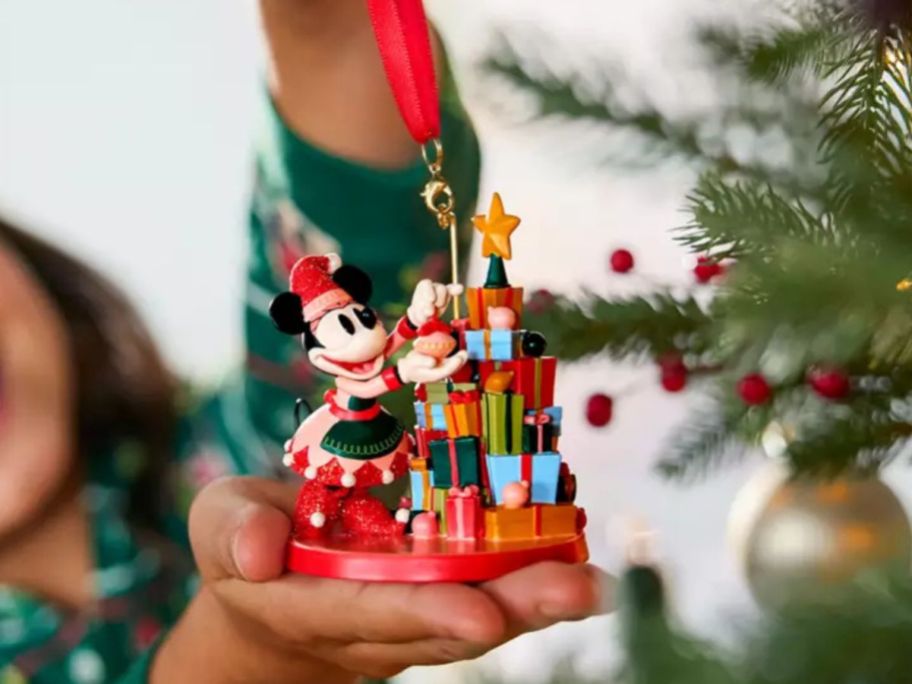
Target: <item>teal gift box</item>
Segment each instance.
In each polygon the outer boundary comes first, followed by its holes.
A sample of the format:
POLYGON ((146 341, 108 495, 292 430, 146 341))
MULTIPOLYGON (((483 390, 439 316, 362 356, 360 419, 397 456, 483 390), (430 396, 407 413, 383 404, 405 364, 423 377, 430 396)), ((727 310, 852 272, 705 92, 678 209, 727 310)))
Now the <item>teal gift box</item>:
POLYGON ((480 485, 480 443, 478 438, 473 436, 467 436, 429 442, 430 457, 434 476, 434 487, 444 489, 455 486, 462 487, 473 484, 480 485))
POLYGON ((466 330, 465 335, 465 348, 468 354, 468 358, 472 360, 510 360, 518 358, 520 354, 522 332, 504 329, 498 329, 486 330, 466 330))
POLYGON ((489 454, 486 461, 494 502, 499 505, 503 503, 503 491, 505 486, 514 482, 528 481, 530 485, 529 503, 552 504, 556 503, 561 460, 561 454, 554 452, 544 452, 535 454, 505 455, 497 455, 489 454))

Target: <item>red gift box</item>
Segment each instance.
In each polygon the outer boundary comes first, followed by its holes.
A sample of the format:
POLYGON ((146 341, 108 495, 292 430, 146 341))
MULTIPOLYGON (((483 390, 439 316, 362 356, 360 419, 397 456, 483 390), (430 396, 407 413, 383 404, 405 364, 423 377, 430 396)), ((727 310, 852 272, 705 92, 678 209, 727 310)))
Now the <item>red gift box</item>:
POLYGON ((463 383, 472 382, 476 375, 477 371, 476 365, 473 360, 468 360, 462 367, 451 376, 451 380, 455 383, 463 383))
POLYGON ((513 330, 520 330, 523 308, 523 288, 519 287, 488 288, 468 287, 465 293, 468 312, 468 328, 477 330, 490 327, 487 320, 488 311, 489 307, 506 307, 512 309, 516 315, 513 330))
POLYGON ((447 536, 456 539, 475 539, 484 537, 484 517, 480 492, 478 486, 470 485, 463 488, 453 487, 449 489, 445 505, 447 524, 447 536))
POLYGON ((428 459, 430 457, 429 444, 431 441, 445 439, 448 437, 448 431, 418 427, 416 427, 415 431, 417 446, 417 453, 420 458, 428 459))
POLYGON ((557 362, 555 357, 546 356, 538 358, 529 357, 508 361, 479 361, 480 384, 484 386, 486 379, 495 371, 510 371, 514 374, 507 390, 522 395, 524 399, 524 408, 528 410, 552 406, 554 402, 554 392, 557 362))

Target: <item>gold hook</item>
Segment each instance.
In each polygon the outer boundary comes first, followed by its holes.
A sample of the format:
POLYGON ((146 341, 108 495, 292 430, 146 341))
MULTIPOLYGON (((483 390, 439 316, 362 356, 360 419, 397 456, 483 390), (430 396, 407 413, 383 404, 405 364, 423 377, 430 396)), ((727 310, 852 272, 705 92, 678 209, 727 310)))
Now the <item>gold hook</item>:
POLYGON ((421 146, 422 157, 432 177, 441 175, 444 159, 444 152, 442 143, 439 138, 435 138, 421 146), (433 158, 430 157, 429 152, 428 145, 432 145, 434 152, 433 158))
MULTIPOLYGON (((455 198, 451 187, 443 175, 444 148, 440 139, 436 138, 421 146, 422 157, 428 169, 430 176, 421 194, 424 199, 426 207, 435 217, 440 228, 449 231, 452 278, 452 284, 459 284, 458 263, 457 221, 454 213, 455 207, 455 198), (433 157, 429 149, 429 144, 433 150, 433 157)), ((460 310, 459 297, 453 296, 453 311, 454 319, 460 318, 460 310)))

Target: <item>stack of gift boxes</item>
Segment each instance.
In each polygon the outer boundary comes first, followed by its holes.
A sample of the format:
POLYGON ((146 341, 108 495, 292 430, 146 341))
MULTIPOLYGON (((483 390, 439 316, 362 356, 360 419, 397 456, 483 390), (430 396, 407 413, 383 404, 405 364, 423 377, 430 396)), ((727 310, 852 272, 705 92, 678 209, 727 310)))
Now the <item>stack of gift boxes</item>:
POLYGON ((437 533, 452 539, 485 539, 498 542, 576 535, 584 523, 582 511, 573 504, 576 481, 558 451, 563 409, 553 403, 557 361, 554 357, 544 355, 546 341, 539 333, 522 330, 522 289, 502 283, 496 287, 466 288, 467 317, 451 323, 460 348, 468 351, 469 361, 456 376, 447 381, 418 386, 415 401, 417 454, 410 464, 413 518, 426 511, 435 514, 437 533))

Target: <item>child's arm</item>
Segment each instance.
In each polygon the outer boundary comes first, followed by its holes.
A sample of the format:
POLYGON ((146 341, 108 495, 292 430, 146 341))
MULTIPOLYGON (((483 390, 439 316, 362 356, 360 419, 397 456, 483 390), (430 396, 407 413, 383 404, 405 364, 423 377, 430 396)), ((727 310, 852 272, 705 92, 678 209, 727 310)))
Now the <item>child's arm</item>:
MULTIPOLYGON (((343 262, 356 265, 371 275, 375 289, 369 304, 389 322, 402 315, 409 296, 420 279, 449 281, 448 237, 426 209, 419 194, 428 176, 417 145, 409 136, 397 110, 383 70, 364 0, 260 0, 270 59, 269 84, 271 99, 267 100, 257 144, 257 170, 250 214, 250 246, 245 321, 247 361, 243 396, 253 434, 259 439, 258 452, 274 453, 278 462, 284 441, 296 428, 290 409, 298 396, 318 401, 327 380, 309 365, 298 339, 277 333, 267 314, 270 299, 288 288, 289 267, 302 255, 340 252, 343 262)), ((479 172, 479 148, 472 126, 459 101, 444 54, 435 37, 441 98, 441 135, 446 151, 446 176, 455 192, 464 254, 471 229, 479 172)), ((250 474, 262 473, 262 461, 240 458, 250 474)))
POLYGON ((266 682, 273 684, 349 684, 359 674, 386 678, 412 665, 445 663, 474 657, 522 633, 543 628, 559 621, 586 618, 598 610, 605 579, 595 568, 546 562, 475 587, 455 584, 417 585, 369 583, 283 575, 284 555, 296 493, 294 486, 256 478, 228 478, 212 484, 198 496, 191 514, 191 537, 197 563, 203 576, 203 588, 162 645, 153 664, 150 684, 191 681, 200 684, 266 682))
POLYGON ((267 35, 270 60, 270 88, 280 113, 290 128, 302 138, 333 155, 373 167, 403 168, 415 160, 417 149, 401 120, 385 76, 368 18, 367 3, 362 0, 260 0, 264 29, 267 35))

